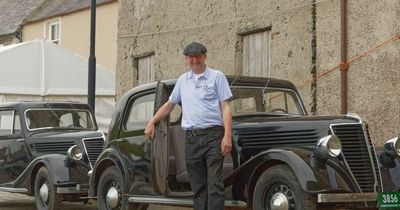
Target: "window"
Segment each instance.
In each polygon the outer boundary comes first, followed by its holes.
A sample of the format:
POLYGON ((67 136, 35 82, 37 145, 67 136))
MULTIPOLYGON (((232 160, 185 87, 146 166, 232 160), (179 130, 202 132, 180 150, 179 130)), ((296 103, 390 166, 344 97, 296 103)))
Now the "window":
POLYGON ((149 94, 138 98, 133 102, 130 108, 128 120, 127 118, 126 122, 125 127, 127 131, 140 130, 145 129, 146 126, 148 122, 153 116, 154 112, 155 94, 154 92, 153 94, 149 94))
POLYGON ((137 58, 138 82, 139 85, 149 83, 155 81, 155 65, 154 61, 155 59, 155 55, 153 54, 143 57, 137 58))
POLYGON ((241 87, 239 88, 234 88, 232 91, 233 95, 233 99, 230 104, 232 113, 234 115, 242 114, 261 113, 289 114, 296 115, 303 115, 303 111, 301 107, 300 103, 295 92, 289 90, 283 89, 277 89, 269 88, 265 89, 262 87, 257 87, 247 88, 241 87))
POLYGON ((246 76, 268 77, 269 73, 270 59, 270 45, 271 39, 270 34, 270 30, 261 32, 250 34, 243 36, 243 47, 242 74, 246 76))
POLYGON ((94 125, 92 120, 92 116, 90 112, 86 110, 70 109, 44 109, 36 108, 27 110, 25 115, 26 119, 27 126, 29 130, 50 129, 64 130, 77 129, 93 129, 94 125))
POLYGON ((0 136, 10 135, 18 133, 22 132, 21 131, 21 126, 20 122, 19 115, 16 114, 15 115, 13 110, 3 110, 5 111, 0 111, 0 136))
POLYGON ((59 44, 60 40, 60 21, 58 20, 54 20, 56 21, 47 22, 46 27, 46 38, 50 41, 56 44, 59 44))

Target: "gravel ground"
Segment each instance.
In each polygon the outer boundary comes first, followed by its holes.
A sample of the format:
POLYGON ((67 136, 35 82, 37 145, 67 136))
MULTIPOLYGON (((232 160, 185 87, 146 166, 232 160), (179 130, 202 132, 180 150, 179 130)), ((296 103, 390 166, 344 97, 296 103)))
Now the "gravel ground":
MULTIPOLYGON (((36 210, 34 198, 23 194, 12 193, 0 192, 0 209, 3 210, 36 210)), ((91 205, 83 205, 83 203, 75 203, 65 202, 65 208, 63 209, 72 210, 96 210, 98 209, 96 205, 95 204, 91 205)), ((174 207, 168 206, 152 205, 147 209, 150 210, 194 210, 191 208, 174 207)))

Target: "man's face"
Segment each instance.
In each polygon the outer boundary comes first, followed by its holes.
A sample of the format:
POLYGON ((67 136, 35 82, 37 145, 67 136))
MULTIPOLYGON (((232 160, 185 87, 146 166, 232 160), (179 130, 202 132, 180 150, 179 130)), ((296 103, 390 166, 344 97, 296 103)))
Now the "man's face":
POLYGON ((186 60, 189 67, 196 73, 201 73, 205 70, 205 66, 206 54, 191 54, 193 55, 186 56, 186 60))

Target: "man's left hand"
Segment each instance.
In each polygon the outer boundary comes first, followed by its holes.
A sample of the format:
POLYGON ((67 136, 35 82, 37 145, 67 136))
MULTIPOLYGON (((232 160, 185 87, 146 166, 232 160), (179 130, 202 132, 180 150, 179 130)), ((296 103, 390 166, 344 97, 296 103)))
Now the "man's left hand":
POLYGON ((232 142, 231 137, 224 136, 224 137, 221 143, 221 154, 222 152, 223 156, 225 156, 231 152, 232 146, 232 142))

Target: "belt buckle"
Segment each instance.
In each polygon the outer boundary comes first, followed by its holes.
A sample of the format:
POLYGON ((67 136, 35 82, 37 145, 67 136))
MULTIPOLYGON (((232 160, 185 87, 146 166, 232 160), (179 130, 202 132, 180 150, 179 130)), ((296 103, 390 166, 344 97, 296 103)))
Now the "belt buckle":
POLYGON ((197 133, 195 129, 192 129, 191 132, 192 137, 193 136, 197 136, 197 133))

